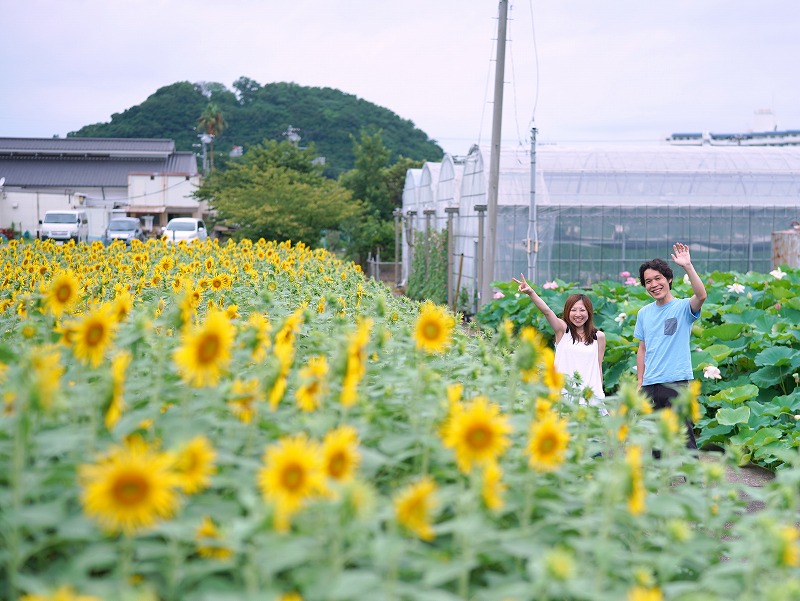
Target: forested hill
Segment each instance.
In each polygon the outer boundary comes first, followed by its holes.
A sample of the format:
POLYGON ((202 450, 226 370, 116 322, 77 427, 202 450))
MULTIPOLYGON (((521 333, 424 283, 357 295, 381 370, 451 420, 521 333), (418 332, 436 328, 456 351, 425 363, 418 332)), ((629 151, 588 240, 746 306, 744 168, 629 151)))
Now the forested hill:
POLYGON ((265 139, 281 141, 289 127, 297 128, 303 147, 313 142, 319 155, 326 158, 326 174, 335 177, 354 166, 353 144, 350 135, 358 139, 362 128, 371 131, 382 130, 382 140, 392 154, 392 162, 401 156, 417 160, 441 160, 443 150, 410 121, 400 117, 392 111, 336 89, 300 86, 292 83, 274 83, 262 85, 248 78, 243 77, 234 82, 232 91, 222 84, 210 82, 195 83, 179 82, 159 89, 143 102, 120 113, 113 114, 110 122, 88 125, 67 135, 80 137, 165 138, 175 139, 178 150, 198 150, 191 145, 198 143, 198 119, 211 102, 218 106, 227 125, 214 144, 215 153, 227 155, 233 146, 241 146, 246 151, 249 146, 262 143, 265 139))

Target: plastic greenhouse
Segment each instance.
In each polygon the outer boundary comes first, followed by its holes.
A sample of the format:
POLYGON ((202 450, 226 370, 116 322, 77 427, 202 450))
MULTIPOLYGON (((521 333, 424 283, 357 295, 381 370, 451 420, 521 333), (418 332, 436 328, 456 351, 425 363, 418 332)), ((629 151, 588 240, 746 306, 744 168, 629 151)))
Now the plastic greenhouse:
MULTIPOLYGON (((667 258, 675 241, 690 244, 694 264, 701 273, 717 270, 767 271, 771 270, 771 233, 787 229, 793 220, 800 219, 800 147, 651 146, 647 147, 567 147, 542 145, 536 149, 535 195, 531 195, 531 158, 528 148, 501 151, 498 191, 494 280, 508 280, 523 272, 540 284, 557 278, 586 285, 601 279, 617 279, 624 270, 636 276, 640 263, 657 256, 667 258)), ((464 158, 445 155, 440 163, 426 163, 421 170, 408 171, 403 199, 403 281, 408 281, 414 237, 424 236, 426 231, 448 229, 451 238, 450 293, 462 309, 473 310, 480 288, 482 247, 485 231, 490 149, 474 146, 464 158)))

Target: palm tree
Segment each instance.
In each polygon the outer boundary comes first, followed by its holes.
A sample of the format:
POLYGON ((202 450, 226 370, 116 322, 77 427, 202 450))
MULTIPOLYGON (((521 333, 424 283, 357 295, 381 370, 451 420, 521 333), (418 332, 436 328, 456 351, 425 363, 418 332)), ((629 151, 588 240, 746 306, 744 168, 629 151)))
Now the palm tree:
POLYGON ((210 138, 210 170, 213 171, 214 167, 214 156, 213 149, 214 139, 222 133, 226 126, 226 122, 222 113, 219 107, 216 103, 209 103, 197 121, 199 129, 203 130, 210 138))

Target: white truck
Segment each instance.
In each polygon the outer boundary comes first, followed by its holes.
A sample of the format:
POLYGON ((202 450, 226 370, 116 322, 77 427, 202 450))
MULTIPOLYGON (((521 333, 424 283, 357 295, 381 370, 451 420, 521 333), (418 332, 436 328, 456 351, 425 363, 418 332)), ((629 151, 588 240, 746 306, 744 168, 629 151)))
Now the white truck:
POLYGON ((87 242, 89 233, 88 219, 85 211, 81 210, 50 210, 45 213, 44 219, 40 220, 40 239, 45 240, 50 239, 61 242, 66 242, 73 239, 75 243, 82 242, 87 242))

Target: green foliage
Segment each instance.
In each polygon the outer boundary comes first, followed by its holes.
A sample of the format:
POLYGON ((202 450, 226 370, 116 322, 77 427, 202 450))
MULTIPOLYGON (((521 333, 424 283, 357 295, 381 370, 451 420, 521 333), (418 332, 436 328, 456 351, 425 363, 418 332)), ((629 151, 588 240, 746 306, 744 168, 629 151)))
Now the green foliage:
POLYGON ((375 211, 381 219, 391 219, 393 207, 390 203, 385 173, 388 167, 390 152, 382 142, 380 130, 372 134, 362 129, 359 141, 352 137, 355 157, 355 168, 341 175, 338 181, 352 192, 353 196, 365 202, 370 211, 375 211))
MULTIPOLYGON (((549 360, 529 369, 537 354, 533 344, 502 328, 498 336, 471 335, 456 326, 443 352, 427 353, 418 348, 419 306, 328 253, 264 241, 167 245, 153 240, 141 246, 54 245, 37 241, 0 245, 0 253, 11 271, 0 293, 0 397, 0 599, 101 599, 120 601, 278 600, 294 596, 310 600, 553 600, 788 601, 800 598, 797 520, 800 454, 786 450, 780 427, 764 426, 756 436, 758 448, 783 448, 787 466, 759 488, 747 488, 728 461, 698 460, 658 413, 641 414, 644 400, 630 381, 607 399, 608 416, 549 389, 544 380, 549 360), (99 365, 87 364, 77 353, 77 337, 63 335, 102 304, 119 302, 118 284, 136 295, 128 313, 114 311, 113 330, 99 365), (27 277, 31 264, 79 274, 81 295, 74 309, 56 317, 47 309, 47 279, 27 277), (198 350, 211 356, 197 369, 218 371, 219 379, 194 387, 177 356, 204 339, 198 350), (231 336, 200 336, 214 307, 229 307, 231 336), (175 290, 175 282, 196 282, 220 271, 231 274, 230 287, 175 290), (298 393, 313 383, 320 403, 311 412, 297 406, 298 393), (124 517, 142 521, 125 534, 111 533, 102 521, 124 517), (341 426, 357 435, 345 452, 330 443, 341 426), (331 369, 309 381, 310 365, 322 359, 331 369), (354 384, 355 402, 343 407, 343 391, 354 384), (187 444, 205 441, 203 452, 186 455, 187 444), (339 477, 342 463, 352 468, 352 479, 339 477), (291 493, 289 523, 279 524, 291 493), (410 497, 408 491, 422 482, 427 491, 410 497), (122 370, 108 364, 125 355, 122 370), (541 401, 555 392, 550 410, 541 401)), ((741 405, 723 414, 730 428, 777 411, 764 404, 736 414, 741 405)))
POLYGON ((411 298, 417 300, 430 300, 438 304, 447 304, 447 232, 444 230, 440 232, 431 231, 427 234, 422 231, 416 231, 414 252, 408 284, 407 295, 411 298))
POLYGON ((344 226, 343 231, 348 242, 347 258, 362 264, 370 253, 384 257, 394 257, 395 247, 395 227, 393 211, 402 205, 402 197, 407 169, 420 166, 421 162, 403 158, 393 165, 389 166, 391 153, 383 143, 381 131, 370 132, 362 128, 359 140, 353 139, 355 167, 340 176, 339 182, 352 193, 354 198, 364 201, 369 215, 366 220, 351 220, 344 226))
POLYGON ((279 143, 270 141, 248 151, 240 162, 232 163, 226 171, 213 173, 197 191, 197 196, 212 203, 217 212, 217 221, 230 226, 234 231, 234 239, 300 240, 312 247, 319 246, 323 230, 339 228, 343 222, 358 218, 362 212, 362 204, 352 199, 350 193, 337 183, 324 177, 319 166, 314 163, 315 154, 313 146, 303 150, 286 141, 279 143))
POLYGON ((70 132, 67 136, 88 137, 141 138, 167 138, 175 140, 177 150, 192 151, 192 145, 198 142, 195 126, 198 117, 209 102, 197 86, 187 82, 180 82, 159 89, 142 103, 119 113, 112 114, 110 122, 87 125, 75 132, 70 132))
POLYGON ((346 246, 344 257, 364 266, 363 265, 370 254, 377 256, 379 253, 383 261, 394 259, 395 237, 395 227, 394 222, 378 218, 376 214, 371 214, 364 217, 360 215, 344 221, 340 229, 346 246))
MULTIPOLYGON (((800 446, 800 316, 800 271, 784 268, 775 274, 713 272, 705 277, 708 298, 703 306, 701 318, 693 327, 692 360, 696 378, 702 382, 703 417, 697 423, 698 445, 735 443, 743 460, 774 468, 783 464, 782 449, 800 446), (717 380, 707 368, 719 368, 721 377, 717 380)), ((556 313, 560 313, 567 295, 581 291, 591 297, 595 310, 595 323, 608 336, 604 366, 604 382, 607 392, 615 391, 624 374, 634 374, 638 342, 633 335, 636 315, 640 308, 653 301, 642 288, 609 281, 599 282, 588 289, 578 289, 572 283, 556 280, 556 289, 537 289, 538 293, 556 313)), ((516 326, 533 325, 552 343, 552 333, 546 321, 525 295, 517 295, 517 285, 512 282, 493 282, 505 297, 488 302, 479 312, 478 319, 482 325, 497 329, 503 320, 508 319, 516 326)), ((678 298, 691 296, 691 289, 682 279, 676 278, 673 291, 678 298)))
POLYGON ((263 85, 247 77, 241 77, 233 83, 234 92, 215 82, 179 82, 159 89, 142 103, 112 116, 110 122, 88 125, 67 135, 85 137, 169 138, 175 140, 177 150, 192 151, 197 139, 195 128, 198 117, 210 103, 215 104, 228 122, 224 133, 216 141, 217 159, 227 154, 234 145, 247 149, 266 140, 283 140, 288 127, 293 126, 299 128, 303 146, 314 144, 326 161, 324 175, 335 178, 355 166, 352 138, 365 128, 381 132, 382 141, 390 152, 389 163, 394 163, 403 156, 419 160, 439 160, 443 150, 410 121, 401 118, 392 111, 335 89, 302 86, 292 83, 274 83, 263 85))

